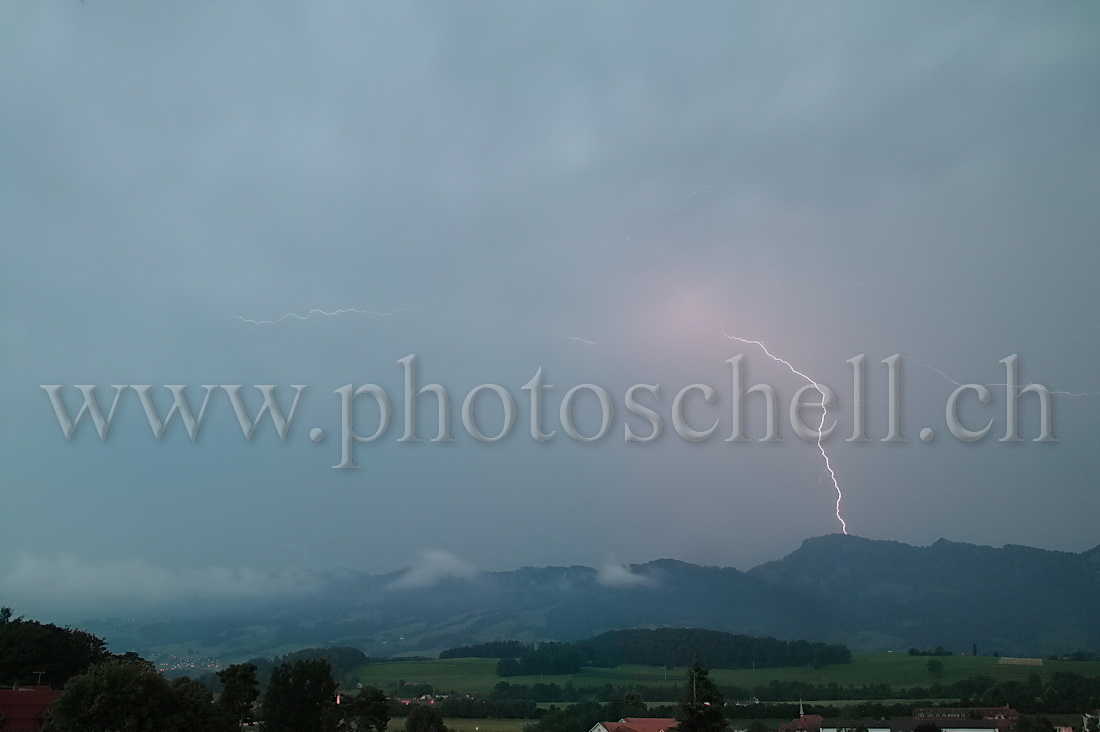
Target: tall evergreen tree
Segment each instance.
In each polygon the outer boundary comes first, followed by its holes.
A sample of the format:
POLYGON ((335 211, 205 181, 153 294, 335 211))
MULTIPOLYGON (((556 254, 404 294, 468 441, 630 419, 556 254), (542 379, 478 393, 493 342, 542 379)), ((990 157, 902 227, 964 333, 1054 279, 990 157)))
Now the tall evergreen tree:
POLYGON ((677 716, 678 732, 723 732, 728 728, 724 712, 725 699, 709 676, 709 671, 702 663, 697 656, 693 665, 689 668, 685 694, 677 716))

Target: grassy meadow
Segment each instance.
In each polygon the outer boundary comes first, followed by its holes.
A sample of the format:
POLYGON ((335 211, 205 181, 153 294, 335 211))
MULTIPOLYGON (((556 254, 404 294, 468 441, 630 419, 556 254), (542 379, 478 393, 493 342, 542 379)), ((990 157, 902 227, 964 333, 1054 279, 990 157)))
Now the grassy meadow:
MULTIPOLYGON (((944 667, 942 675, 933 678, 926 667, 928 657, 911 657, 904 653, 879 653, 875 654, 854 654, 852 663, 814 669, 810 667, 788 667, 764 669, 712 670, 711 677, 720 685, 750 687, 765 684, 772 680, 848 685, 886 683, 898 689, 929 685, 934 682, 948 683, 979 675, 989 676, 999 680, 1026 680, 1031 673, 1038 673, 1045 677, 1056 671, 1068 671, 1088 676, 1100 676, 1100 662, 1044 661, 1042 666, 1022 666, 1001 664, 998 658, 959 655, 939 658, 944 667)), ((626 665, 614 669, 586 668, 575 674, 513 677, 502 678, 495 675, 495 659, 442 659, 444 660, 392 661, 370 664, 360 670, 361 682, 387 689, 396 686, 400 680, 431 684, 438 692, 487 693, 500 681, 521 684, 572 682, 577 687, 610 684, 617 686, 635 684, 658 685, 680 685, 686 680, 686 669, 681 667, 666 672, 659 667, 626 665)), ((479 732, 512 732, 482 728, 479 732)))

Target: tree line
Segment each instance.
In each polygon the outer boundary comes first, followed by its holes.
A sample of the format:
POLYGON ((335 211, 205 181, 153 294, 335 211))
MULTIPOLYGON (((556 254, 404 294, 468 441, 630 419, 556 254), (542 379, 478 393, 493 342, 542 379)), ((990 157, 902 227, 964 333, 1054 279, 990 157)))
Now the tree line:
MULTIPOLYGON (((1055 672, 1045 679, 1038 673, 1032 673, 1026 681, 999 682, 989 676, 976 676, 945 684, 899 688, 886 684, 843 685, 833 682, 825 684, 775 680, 756 686, 720 685, 720 689, 726 698, 734 700, 755 699, 759 702, 744 709, 766 709, 765 717, 783 717, 798 706, 768 703, 801 698, 820 702, 855 699, 865 700, 867 709, 882 710, 884 700, 905 700, 893 706, 907 714, 916 706, 930 706, 929 699, 960 699, 973 701, 972 706, 1002 706, 1007 703, 1025 713, 1052 713, 1100 706, 1100 677, 1088 677, 1072 672, 1055 672)), ((674 702, 680 698, 681 686, 640 684, 590 686, 542 682, 529 685, 500 681, 490 694, 490 699, 527 700, 543 703, 572 703, 590 700, 607 704, 626 693, 633 693, 650 702, 674 702)), ((876 711, 875 716, 897 716, 876 711)))
POLYGON ((636 629, 608 631, 577 644, 591 656, 602 661, 599 665, 634 664, 664 666, 690 666, 699 653, 705 651, 707 663, 715 669, 762 668, 789 666, 812 666, 819 668, 827 665, 849 663, 852 657, 847 646, 800 640, 790 641, 695 628, 661 628, 649 630, 636 629))
POLYGON ((504 657, 499 660, 496 667, 497 675, 503 677, 549 674, 554 675, 576 673, 583 665, 603 665, 593 662, 592 658, 586 655, 583 649, 572 644, 557 642, 546 642, 524 647, 521 653, 516 657, 504 657))
POLYGON ((330 664, 325 659, 304 659, 275 666, 261 698, 256 666, 251 663, 232 665, 217 673, 223 687, 216 699, 204 684, 183 676, 169 682, 151 663, 133 655, 99 662, 71 678, 51 710, 50 732, 114 732, 118 730, 155 730, 159 732, 236 732, 255 721, 261 721, 264 732, 335 732, 339 729, 361 732, 385 732, 390 718, 386 695, 375 687, 364 687, 351 694, 338 695, 330 664))
MULTIPOLYGON (((334 678, 342 687, 353 688, 359 680, 358 671, 363 665, 389 660, 369 657, 357 648, 339 646, 306 648, 280 656, 269 658, 260 657, 249 659, 248 663, 256 667, 261 692, 266 689, 274 668, 284 664, 292 664, 300 660, 325 660, 329 665, 334 678)), ((220 682, 215 672, 204 672, 197 678, 216 694, 220 689, 220 682)))
POLYGON ((439 658, 498 658, 497 675, 504 677, 510 676, 576 673, 581 667, 616 667, 623 664, 658 666, 689 666, 700 651, 705 649, 708 661, 714 668, 727 669, 793 666, 823 666, 851 662, 851 652, 846 646, 801 640, 789 641, 695 628, 660 628, 610 631, 575 643, 549 642, 526 644, 515 641, 497 641, 444 650, 439 658))
POLYGON ((439 659, 466 658, 499 658, 517 657, 528 650, 529 646, 520 641, 493 641, 484 643, 470 645, 444 650, 439 655, 439 659))

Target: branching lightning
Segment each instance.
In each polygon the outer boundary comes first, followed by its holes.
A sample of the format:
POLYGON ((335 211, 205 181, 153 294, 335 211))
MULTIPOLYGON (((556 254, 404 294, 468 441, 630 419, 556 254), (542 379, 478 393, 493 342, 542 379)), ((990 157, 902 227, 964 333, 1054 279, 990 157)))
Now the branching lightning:
MULTIPOLYGON (((230 316, 247 324, 259 326, 277 324, 290 319, 301 321, 309 320, 315 316, 324 316, 328 317, 346 314, 354 314, 386 318, 394 317, 402 312, 410 310, 419 306, 405 306, 388 312, 365 310, 353 308, 342 308, 331 311, 327 311, 318 308, 312 309, 303 315, 297 313, 289 312, 276 319, 268 320, 257 320, 238 315, 230 316)), ((597 342, 586 338, 570 335, 558 329, 557 334, 569 340, 592 346, 597 346, 597 342)), ((466 316, 458 317, 461 322, 470 323, 471 319, 466 316)))
POLYGON ((351 308, 338 309, 330 312, 319 309, 313 309, 304 315, 289 312, 276 320, 257 320, 246 318, 242 316, 231 316, 248 324, 260 325, 276 324, 291 318, 303 321, 308 320, 314 315, 333 316, 350 313, 380 317, 392 317, 404 311, 409 310, 416 306, 406 306, 390 312, 383 312, 363 310, 351 308))
POLYGON ((597 345, 595 341, 593 341, 583 338, 569 335, 561 331, 557 331, 560 335, 567 339, 584 343, 590 345, 597 345))
POLYGON ((734 335, 730 335, 723 330, 723 334, 726 338, 746 344, 757 346, 772 360, 785 366, 793 373, 804 379, 816 389, 822 396, 822 413, 817 432, 818 434, 817 445, 825 463, 825 470, 829 475, 837 494, 835 516, 840 523, 843 534, 848 535, 847 525, 841 513, 841 506, 843 495, 837 476, 832 466, 830 458, 823 446, 823 431, 828 412, 824 404, 826 393, 820 384, 785 360, 772 354, 761 341, 744 339, 734 335))

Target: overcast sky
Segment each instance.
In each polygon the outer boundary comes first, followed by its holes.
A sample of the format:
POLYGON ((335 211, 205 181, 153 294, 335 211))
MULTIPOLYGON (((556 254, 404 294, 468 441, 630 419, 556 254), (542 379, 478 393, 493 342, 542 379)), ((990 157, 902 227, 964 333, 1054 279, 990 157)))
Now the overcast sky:
MULTIPOLYGON (((72 2, 0 4, 0 466, 0 594, 32 608, 47 577, 52 603, 76 603, 89 588, 140 575, 150 595, 186 597, 214 579, 245 591, 274 592, 311 569, 396 570, 420 556, 447 557, 465 572, 527 565, 635 563, 662 557, 745 568, 793 550, 804 538, 840 530, 818 448, 792 435, 786 406, 804 380, 723 332, 757 341, 839 395, 837 432, 825 443, 844 493, 843 513, 852 534, 924 544, 939 539, 1081 551, 1099 543, 1100 397, 1054 396, 1055 443, 1004 443, 1004 389, 983 409, 971 394, 968 426, 996 420, 986 440, 963 445, 947 435, 943 411, 952 382, 1003 383, 1002 358, 1018 352, 1024 380, 1075 393, 1100 389, 1098 291, 1100 212, 1100 8, 1094 3, 633 3, 72 2), (224 392, 216 392, 196 443, 175 420, 157 443, 134 391, 124 393, 105 444, 86 419, 67 443, 41 384, 60 384, 75 415, 79 384, 96 384, 107 407, 115 384, 185 384, 197 412, 204 384, 254 384, 309 385, 284 444, 268 422, 247 443, 224 392), (730 358, 744 352, 747 383, 768 382, 779 394, 782 444, 730 443, 730 358), (360 470, 339 470, 340 387, 375 382, 395 401, 389 433, 355 449, 360 470), (585 382, 606 387, 617 407, 609 436, 590 445, 568 439, 557 414, 565 390, 585 382), (518 420, 508 439, 481 445, 461 426, 462 398, 481 383, 499 383, 517 398, 518 420), (432 397, 421 400, 420 443, 403 443, 402 357, 416 353, 418 380, 450 389, 453 443, 436 443, 432 397), (624 424, 645 435, 646 423, 625 410, 624 391, 634 383, 659 384, 665 434, 652 444, 625 444, 624 424), (676 436, 670 421, 672 396, 696 381, 716 388, 715 406, 691 396, 694 426, 721 420, 714 438, 694 445, 676 436), (886 444, 885 359, 896 352, 939 369, 902 359, 902 444, 886 444), (866 353, 869 443, 846 443, 853 411, 850 358, 866 353), (542 367, 549 443, 530 439, 527 383, 542 367)), ((501 409, 488 394, 478 408, 486 433, 499 429, 501 409)), ((578 423, 591 433, 596 400, 578 398, 578 423)), ((1025 398, 1022 434, 1037 436, 1034 396, 1025 398)), ((357 423, 363 435, 378 421, 364 397, 357 423)), ((763 436, 763 412, 748 413, 749 434, 763 436)))

